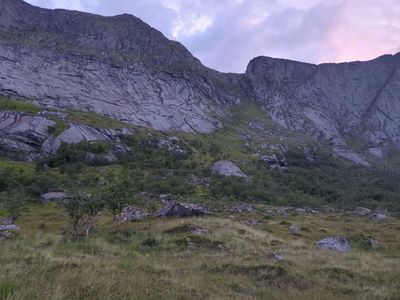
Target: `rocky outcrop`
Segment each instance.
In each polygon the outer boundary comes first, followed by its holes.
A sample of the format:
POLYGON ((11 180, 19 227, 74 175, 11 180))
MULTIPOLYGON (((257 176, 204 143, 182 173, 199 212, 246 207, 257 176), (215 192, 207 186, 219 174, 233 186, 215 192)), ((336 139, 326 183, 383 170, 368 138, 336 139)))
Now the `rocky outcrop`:
POLYGON ((9 111, 0 111, 0 150, 6 154, 19 159, 21 155, 24 160, 32 160, 38 157, 41 147, 45 140, 49 138, 50 135, 48 131, 49 127, 54 126, 55 122, 40 116, 25 113, 9 111))
POLYGON ((201 216, 207 214, 208 214, 208 210, 203 206, 200 205, 186 204, 174 202, 170 202, 163 208, 158 211, 155 215, 157 217, 186 217, 201 216))
POLYGON ((227 177, 238 177, 247 178, 247 175, 243 173, 239 167, 231 161, 227 161, 223 160, 225 161, 219 161, 214 163, 211 168, 211 171, 215 174, 227 177))
POLYGON ((81 124, 73 123, 69 124, 69 128, 65 129, 60 135, 54 136, 49 133, 49 129, 56 125, 54 121, 44 116, 42 112, 35 114, 13 111, 0 111, 0 151, 7 156, 17 159, 26 160, 34 160, 47 155, 55 154, 62 144, 77 144, 83 142, 106 141, 114 143, 113 148, 107 153, 99 155, 88 153, 85 161, 91 161, 100 160, 110 162, 114 162, 118 159, 118 155, 129 152, 128 148, 118 143, 120 136, 134 133, 131 129, 110 129, 96 128, 81 124))

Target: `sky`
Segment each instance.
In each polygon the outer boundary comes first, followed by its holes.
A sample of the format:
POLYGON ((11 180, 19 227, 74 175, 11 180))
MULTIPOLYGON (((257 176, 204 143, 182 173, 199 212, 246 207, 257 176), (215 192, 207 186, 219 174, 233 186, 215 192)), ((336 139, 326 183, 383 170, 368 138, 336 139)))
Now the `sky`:
POLYGON ((31 4, 47 8, 61 8, 79 10, 108 16, 126 13, 133 14, 160 31, 168 38, 179 41, 207 66, 225 72, 244 72, 248 63, 251 59, 260 55, 315 63, 338 62, 372 59, 381 55, 400 52, 400 0, 27 0, 31 4))

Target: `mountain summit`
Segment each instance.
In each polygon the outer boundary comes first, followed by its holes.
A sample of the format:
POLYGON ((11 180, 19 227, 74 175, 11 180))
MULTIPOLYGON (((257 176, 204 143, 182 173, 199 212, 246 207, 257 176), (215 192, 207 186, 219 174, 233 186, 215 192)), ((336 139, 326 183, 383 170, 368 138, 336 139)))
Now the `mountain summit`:
POLYGON ((315 65, 279 59, 260 57, 251 60, 245 74, 225 74, 206 68, 183 45, 165 38, 162 34, 134 16, 126 15, 107 17, 74 11, 44 9, 32 6, 20 0, 0 0, 0 94, 22 98, 42 107, 95 112, 122 121, 159 130, 209 133, 222 127, 224 122, 229 119, 234 109, 240 109, 242 103, 255 103, 277 124, 283 128, 304 133, 318 141, 330 145, 335 153, 359 164, 367 166, 372 161, 381 160, 398 153, 400 145, 400 55, 388 55, 366 62, 315 65))

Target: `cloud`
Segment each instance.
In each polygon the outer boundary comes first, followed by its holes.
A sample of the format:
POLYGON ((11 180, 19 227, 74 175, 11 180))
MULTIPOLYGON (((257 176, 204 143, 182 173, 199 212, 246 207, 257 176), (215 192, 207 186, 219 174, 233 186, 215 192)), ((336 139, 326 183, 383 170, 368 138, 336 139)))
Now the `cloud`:
POLYGON ((139 0, 132 1, 120 0, 30 0, 32 4, 50 8, 63 8, 80 10, 107 15, 126 13, 134 14, 162 32, 169 38, 180 41, 207 66, 223 71, 243 72, 251 58, 263 55, 316 63, 371 59, 385 53, 394 53, 400 50, 400 1, 396 0, 249 0, 139 0))

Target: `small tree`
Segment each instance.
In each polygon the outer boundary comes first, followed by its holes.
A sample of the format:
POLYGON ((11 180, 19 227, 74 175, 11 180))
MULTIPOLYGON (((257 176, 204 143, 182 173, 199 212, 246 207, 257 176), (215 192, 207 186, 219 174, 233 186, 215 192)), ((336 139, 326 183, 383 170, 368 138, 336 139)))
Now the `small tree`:
POLYGON ((123 208, 131 202, 132 198, 133 190, 128 180, 128 176, 119 176, 111 181, 102 189, 100 198, 101 197, 103 201, 106 208, 113 214, 114 218, 114 223, 116 226, 117 216, 121 213, 123 208))
POLYGON ((85 223, 86 233, 86 239, 89 234, 91 229, 94 228, 94 219, 103 208, 103 203, 97 198, 85 193, 78 193, 76 194, 72 194, 64 204, 68 214, 70 222, 70 235, 72 239, 76 239, 79 233, 79 229, 81 221, 86 217, 87 219, 85 223))
POLYGON ((15 190, 11 192, 4 192, 0 194, 1 203, 4 210, 6 210, 9 215, 9 217, 15 220, 19 217, 23 208, 26 204, 28 202, 29 198, 23 191, 19 190, 15 190))

